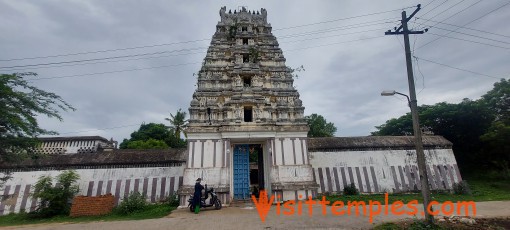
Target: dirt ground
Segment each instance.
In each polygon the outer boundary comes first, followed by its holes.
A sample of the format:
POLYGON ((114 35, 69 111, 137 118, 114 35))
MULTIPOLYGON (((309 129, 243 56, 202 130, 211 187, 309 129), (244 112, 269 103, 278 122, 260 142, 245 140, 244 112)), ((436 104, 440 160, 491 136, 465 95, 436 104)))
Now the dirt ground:
MULTIPOLYGON (((445 229, 473 230, 477 230, 481 229, 488 230, 495 230, 510 229, 510 217, 498 217, 496 218, 479 218, 473 219, 475 222, 471 224, 464 223, 458 220, 450 220, 450 218, 446 218, 447 220, 439 222, 436 222, 439 226, 445 229)), ((408 220, 395 223, 399 228, 403 229, 407 229, 414 224, 413 220, 408 220)))
MULTIPOLYGON (((312 208, 313 213, 310 217, 308 207, 304 205, 302 215, 295 214, 290 216, 278 215, 273 205, 264 223, 262 222, 254 205, 249 203, 240 205, 235 207, 225 207, 220 210, 208 209, 201 211, 198 215, 190 212, 188 209, 179 209, 174 211, 168 216, 164 218, 143 220, 103 222, 77 223, 43 224, 39 225, 12 227, 7 227, 2 229, 23 229, 52 230, 89 229, 93 230, 104 229, 116 229, 120 230, 133 229, 141 229, 145 230, 158 229, 369 229, 378 224, 383 222, 396 221, 401 221, 407 218, 413 218, 408 216, 383 215, 375 216, 373 223, 369 223, 368 216, 342 215, 333 215, 329 205, 326 216, 322 214, 322 208, 319 204, 312 208)), ((477 203, 477 214, 475 218, 510 217, 510 201, 496 201, 494 202, 481 202, 477 203)))

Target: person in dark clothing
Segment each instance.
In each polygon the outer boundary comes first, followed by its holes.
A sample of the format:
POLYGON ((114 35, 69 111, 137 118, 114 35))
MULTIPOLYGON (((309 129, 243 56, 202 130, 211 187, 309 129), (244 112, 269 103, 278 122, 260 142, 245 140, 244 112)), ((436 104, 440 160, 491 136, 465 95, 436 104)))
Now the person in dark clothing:
POLYGON ((195 212, 195 214, 198 214, 201 206, 201 202, 202 190, 205 188, 200 184, 201 182, 201 178, 198 178, 196 181, 193 198, 193 204, 195 212))

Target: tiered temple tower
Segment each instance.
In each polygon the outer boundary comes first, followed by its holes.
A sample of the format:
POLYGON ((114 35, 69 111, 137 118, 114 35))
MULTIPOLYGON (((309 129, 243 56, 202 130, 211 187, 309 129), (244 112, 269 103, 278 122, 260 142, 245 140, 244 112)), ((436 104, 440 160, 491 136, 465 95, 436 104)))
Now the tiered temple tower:
POLYGON ((282 200, 304 199, 315 194, 318 186, 315 182, 312 168, 309 162, 307 148, 307 135, 308 127, 304 117, 304 108, 297 92, 293 85, 292 70, 284 64, 286 60, 275 37, 271 32, 272 27, 267 21, 267 11, 263 8, 259 11, 248 11, 243 7, 239 12, 230 10, 226 12, 226 7, 221 7, 220 12, 221 20, 218 24, 197 79, 197 88, 193 95, 189 110, 190 118, 186 131, 188 139, 188 159, 183 184, 179 192, 181 205, 185 205, 197 178, 202 178, 209 187, 214 187, 225 204, 235 199, 248 199, 254 190, 264 189, 282 200))

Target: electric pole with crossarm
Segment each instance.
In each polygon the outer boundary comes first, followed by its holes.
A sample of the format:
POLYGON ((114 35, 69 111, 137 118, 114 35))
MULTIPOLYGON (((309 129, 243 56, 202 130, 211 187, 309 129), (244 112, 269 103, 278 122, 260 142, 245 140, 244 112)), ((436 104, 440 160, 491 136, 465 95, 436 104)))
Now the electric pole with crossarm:
POLYGON ((434 223, 434 218, 429 211, 433 208, 429 207, 430 201, 430 190, 428 181, 428 177, 426 169, 426 162, 422 140, 422 135, 419 123, 419 119, 417 107, 417 103, 414 80, 410 47, 409 38, 409 34, 422 34, 427 31, 409 31, 407 23, 420 9, 421 5, 418 5, 416 10, 408 17, 406 15, 406 11, 402 11, 402 19, 400 27, 396 28, 394 32, 390 30, 384 33, 387 35, 404 35, 405 51, 410 98, 410 103, 413 125, 415 145, 417 157, 417 161, 420 178, 425 218, 428 223, 434 223))

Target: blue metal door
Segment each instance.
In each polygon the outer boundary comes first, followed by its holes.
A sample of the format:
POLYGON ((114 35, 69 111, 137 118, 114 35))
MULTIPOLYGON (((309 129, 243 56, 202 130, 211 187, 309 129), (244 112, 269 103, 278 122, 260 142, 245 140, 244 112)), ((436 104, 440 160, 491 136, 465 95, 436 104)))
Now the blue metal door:
POLYGON ((249 184, 250 186, 249 175, 249 145, 235 145, 234 150, 233 162, 234 174, 233 173, 234 181, 234 199, 249 199, 250 191, 249 184))

